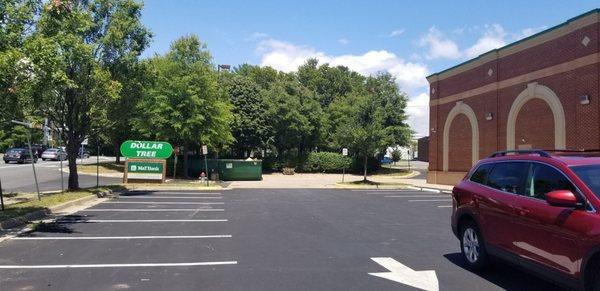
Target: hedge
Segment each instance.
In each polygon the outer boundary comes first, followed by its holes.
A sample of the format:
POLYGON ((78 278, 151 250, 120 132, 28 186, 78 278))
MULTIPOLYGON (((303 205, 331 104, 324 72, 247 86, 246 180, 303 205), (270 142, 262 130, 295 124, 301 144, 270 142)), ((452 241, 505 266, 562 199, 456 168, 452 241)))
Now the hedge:
POLYGON ((348 157, 346 157, 338 153, 330 152, 314 152, 309 154, 304 170, 308 172, 340 172, 344 169, 348 169, 350 167, 352 160, 348 157))

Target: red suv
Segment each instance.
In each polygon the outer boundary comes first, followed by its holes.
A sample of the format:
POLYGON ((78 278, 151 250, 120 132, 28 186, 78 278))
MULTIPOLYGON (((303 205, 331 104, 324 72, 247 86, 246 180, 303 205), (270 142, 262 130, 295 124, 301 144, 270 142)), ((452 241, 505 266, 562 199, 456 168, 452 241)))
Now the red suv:
POLYGON ((588 152, 549 151, 535 150, 498 152, 478 163, 453 190, 452 230, 460 241, 461 250, 467 264, 473 269, 483 269, 492 257, 511 262, 567 287, 577 289, 600 290, 600 212, 600 163, 600 158, 588 152))

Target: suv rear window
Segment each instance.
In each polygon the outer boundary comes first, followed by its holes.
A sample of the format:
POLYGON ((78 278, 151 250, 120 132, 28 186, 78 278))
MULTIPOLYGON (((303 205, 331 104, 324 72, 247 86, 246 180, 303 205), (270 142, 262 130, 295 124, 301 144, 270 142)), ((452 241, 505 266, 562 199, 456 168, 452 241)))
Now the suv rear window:
POLYGON ((487 181, 487 185, 493 188, 506 192, 517 194, 524 194, 524 180, 528 173, 529 167, 529 163, 523 162, 500 162, 495 165, 487 181))
POLYGON ((476 183, 482 184, 485 185, 487 181, 488 176, 490 172, 493 167, 493 164, 484 164, 479 166, 475 172, 471 175, 470 180, 476 183))

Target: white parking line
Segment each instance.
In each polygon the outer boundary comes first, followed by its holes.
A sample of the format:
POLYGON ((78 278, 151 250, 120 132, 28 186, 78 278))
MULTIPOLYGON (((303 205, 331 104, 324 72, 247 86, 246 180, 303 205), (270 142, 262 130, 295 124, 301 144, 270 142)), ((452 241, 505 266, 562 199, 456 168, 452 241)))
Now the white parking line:
POLYGON ((162 220, 158 219, 140 220, 97 220, 91 219, 93 220, 67 220, 63 221, 59 220, 55 222, 60 223, 133 223, 162 222, 227 222, 227 219, 180 219, 162 220))
POLYGON ((385 196, 383 197, 390 198, 445 198, 449 197, 446 195, 392 195, 390 196, 385 196))
MULTIPOLYGON (((139 193, 151 193, 167 195, 221 195, 221 193, 219 192, 176 192, 137 192, 139 193)), ((132 192, 135 193, 137 193, 136 192, 132 192)))
POLYGON ((116 236, 112 237, 100 236, 95 237, 87 236, 82 236, 76 237, 72 236, 66 237, 14 237, 10 239, 15 240, 118 240, 141 239, 194 239, 217 238, 231 238, 231 235, 199 235, 197 236, 116 236))
POLYGON ((90 264, 68 265, 0 265, 0 269, 48 269, 71 268, 108 268, 131 267, 175 267, 198 266, 205 266, 228 265, 233 265, 237 264, 237 261, 220 261, 215 262, 201 262, 179 263, 152 263, 130 264, 90 264))
POLYGON ((452 199, 432 199, 428 200, 407 200, 410 202, 439 202, 452 201, 452 199))
POLYGON ((139 201, 105 201, 107 202, 103 202, 103 204, 150 204, 181 205, 187 205, 191 204, 198 205, 221 205, 225 203, 223 202, 167 202, 161 201, 161 202, 139 201))
POLYGON ((398 189, 361 189, 357 190, 352 190, 350 191, 357 192, 407 192, 414 191, 416 190, 398 189))
POLYGON ((441 205, 436 207, 440 208, 449 208, 453 206, 451 205, 441 205))
POLYGON ((171 197, 165 196, 119 196, 118 199, 222 199, 222 197, 208 197, 204 196, 198 197, 190 197, 170 196, 171 197))
POLYGON ((168 212, 189 211, 204 211, 211 212, 224 211, 224 209, 85 209, 80 211, 81 212, 147 212, 145 211, 154 212, 168 212))

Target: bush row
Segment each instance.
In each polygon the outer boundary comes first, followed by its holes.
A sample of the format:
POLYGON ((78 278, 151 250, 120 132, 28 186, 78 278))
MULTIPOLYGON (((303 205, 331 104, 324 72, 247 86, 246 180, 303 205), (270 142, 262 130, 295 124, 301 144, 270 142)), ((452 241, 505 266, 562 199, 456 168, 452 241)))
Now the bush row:
MULTIPOLYGON (((263 160, 263 171, 268 172, 281 172, 282 169, 287 167, 294 168, 296 172, 319 173, 317 172, 328 173, 341 173, 345 167, 347 172, 361 174, 363 173, 363 158, 357 157, 347 157, 335 152, 314 152, 304 156, 290 155, 282 156, 278 158, 274 157, 265 157, 263 160)), ((374 157, 369 157, 367 164, 369 173, 378 170, 380 166, 379 160, 374 157)))

